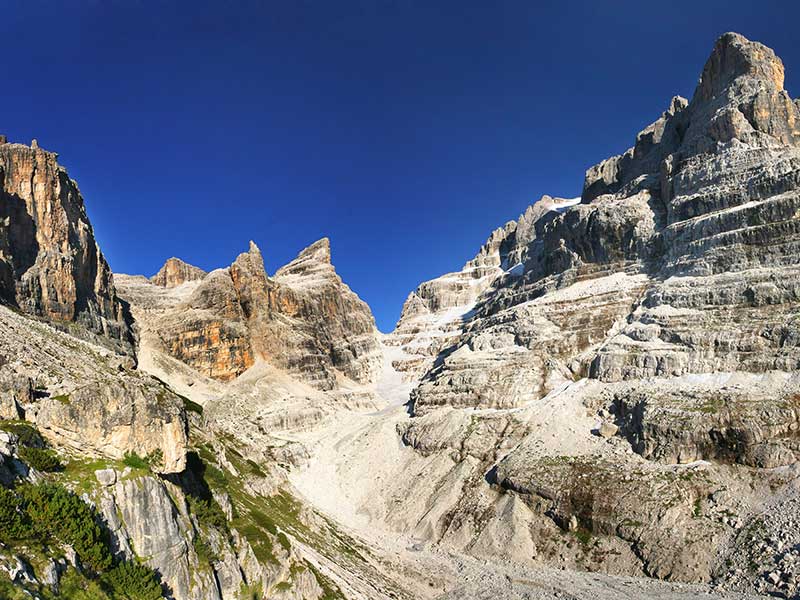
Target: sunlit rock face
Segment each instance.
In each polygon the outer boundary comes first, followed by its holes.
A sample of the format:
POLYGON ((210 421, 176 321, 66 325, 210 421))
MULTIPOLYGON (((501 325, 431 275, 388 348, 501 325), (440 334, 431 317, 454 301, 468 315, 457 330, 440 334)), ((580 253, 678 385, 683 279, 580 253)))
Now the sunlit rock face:
MULTIPOLYGON (((488 557, 506 553, 516 560, 540 559, 563 568, 573 560, 579 568, 689 581, 769 579, 765 576, 782 555, 758 541, 759 516, 767 505, 779 506, 777 523, 797 522, 797 506, 789 506, 800 450, 800 107, 783 88, 783 65, 771 50, 734 33, 717 40, 691 101, 676 96, 656 121, 639 133, 633 147, 588 169, 579 202, 554 205, 547 197, 535 203, 519 221, 494 232, 487 246, 493 259, 474 281, 468 269, 426 282, 410 295, 397 328, 387 340, 403 351, 395 363, 420 380, 411 394, 411 418, 397 427, 403 441, 426 467, 430 488, 417 513, 408 508, 406 525, 470 551, 480 547, 488 557), (593 540, 574 559, 567 532, 593 540), (753 575, 742 575, 742 552, 760 556, 753 575), (440 489, 459 489, 446 501, 439 499, 440 489)), ((755 583, 762 592, 782 593, 773 583, 755 583)))
POLYGON ((374 381, 380 372, 381 356, 374 319, 369 308, 340 279, 330 261, 330 241, 322 239, 302 251, 295 260, 280 269, 271 278, 267 275, 259 248, 252 241, 248 251, 240 254, 229 268, 216 270, 203 276, 196 267, 168 262, 150 284, 134 278, 122 278, 124 291, 135 305, 144 309, 143 318, 153 321, 151 328, 156 331, 166 352, 205 375, 221 381, 234 380, 261 359, 323 390, 336 389, 342 376, 358 385, 374 381), (157 291, 156 285, 172 289, 165 293, 157 291), (146 311, 148 306, 157 309, 158 314, 146 311))
POLYGON ((63 322, 79 323, 90 331, 126 346, 130 335, 123 306, 117 297, 111 272, 95 240, 78 186, 58 163, 56 154, 43 150, 34 142, 31 147, 5 142, 4 137, 0 147, 0 301, 28 314, 63 322))
MULTIPOLYGON (((725 34, 716 42, 691 102, 676 96, 659 119, 642 131, 632 149, 588 169, 581 203, 561 211, 541 210, 529 216, 527 226, 507 226, 506 238, 516 237, 516 247, 504 254, 514 256, 523 264, 516 273, 498 269, 465 303, 464 317, 424 365, 426 373, 414 394, 416 411, 439 405, 509 407, 543 396, 563 381, 586 375, 608 381, 720 371, 790 371, 800 367, 798 303, 800 296, 800 109, 783 88, 783 64, 769 48, 735 34, 725 34)), ((427 308, 426 291, 440 305, 449 297, 429 282, 410 297, 396 333, 413 348, 417 332, 409 328, 410 317, 427 308)))
POLYGON ((169 258, 155 276, 150 278, 150 281, 156 285, 167 288, 172 288, 190 281, 200 280, 205 277, 206 272, 199 268, 189 264, 176 257, 169 258))

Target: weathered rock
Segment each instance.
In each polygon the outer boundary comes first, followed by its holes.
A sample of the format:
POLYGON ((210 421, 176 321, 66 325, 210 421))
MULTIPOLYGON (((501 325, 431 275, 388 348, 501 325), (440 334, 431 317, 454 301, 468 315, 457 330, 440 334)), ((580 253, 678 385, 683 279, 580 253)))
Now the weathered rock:
POLYGON ((153 469, 163 473, 179 472, 185 468, 187 439, 186 417, 181 399, 158 383, 141 381, 132 378, 126 381, 121 379, 114 385, 90 383, 76 389, 67 396, 43 399, 30 409, 28 418, 36 423, 45 436, 53 436, 56 442, 86 453, 93 452, 119 460, 129 451, 149 458, 153 469))
POLYGON ((113 469, 101 469, 95 471, 95 477, 99 483, 103 486, 110 486, 116 483, 117 477, 116 471, 113 469))
MULTIPOLYGON (((168 306, 161 304, 162 314, 145 316, 153 321, 151 329, 157 332, 164 350, 207 376, 224 381, 236 378, 261 359, 326 391, 338 387, 337 378, 342 375, 358 383, 367 383, 375 380, 380 370, 381 359, 374 320, 368 307, 339 278, 330 262, 330 247, 327 239, 323 239, 302 251, 295 260, 278 270, 272 278, 267 276, 260 251, 254 243, 227 269, 215 270, 196 283, 187 297, 168 306)), ((141 282, 123 287, 131 290, 133 303, 151 303, 141 282)))
POLYGON ((1 144, 0 149, 0 300, 27 313, 61 322, 75 322, 126 347, 130 339, 124 306, 117 297, 111 272, 95 240, 77 184, 69 178, 65 169, 58 164, 56 154, 41 149, 36 146, 29 147, 19 144, 1 144))
POLYGON ((33 383, 30 378, 6 368, 0 367, 0 419, 7 419, 16 420, 24 417, 23 405, 32 401, 34 396, 33 383))
POLYGON ((190 281, 202 280, 208 273, 199 268, 184 262, 178 258, 173 257, 168 259, 158 272, 149 279, 154 284, 162 287, 171 288, 190 281))

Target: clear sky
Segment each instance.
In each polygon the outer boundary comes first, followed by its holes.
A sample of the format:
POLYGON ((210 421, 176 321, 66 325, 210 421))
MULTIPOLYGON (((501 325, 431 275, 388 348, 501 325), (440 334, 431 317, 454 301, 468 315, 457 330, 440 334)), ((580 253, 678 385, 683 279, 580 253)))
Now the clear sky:
POLYGON ((55 151, 81 187, 99 242, 115 272, 152 274, 173 254, 206 269, 228 265, 252 238, 261 248, 270 274, 322 235, 331 237, 333 261, 340 275, 372 307, 381 330, 392 329, 405 296, 421 281, 458 268, 475 253, 492 229, 515 217, 543 193, 572 197, 580 193, 585 168, 630 146, 636 133, 663 111, 674 94, 689 96, 717 35, 732 29, 773 47, 787 65, 787 90, 800 96, 800 2, 681 1, 663 2, 404 1, 286 0, 271 2, 74 1, 12 0, 4 4, 0 30, 4 68, 0 133, 27 144, 34 136, 44 148, 55 151))

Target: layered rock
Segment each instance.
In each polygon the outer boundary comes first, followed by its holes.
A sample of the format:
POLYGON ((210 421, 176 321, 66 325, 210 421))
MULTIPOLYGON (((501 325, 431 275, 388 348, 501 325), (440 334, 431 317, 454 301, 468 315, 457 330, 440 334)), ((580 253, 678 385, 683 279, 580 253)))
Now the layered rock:
POLYGON ((207 273, 201 269, 187 263, 176 257, 172 257, 167 260, 158 272, 150 278, 151 282, 159 286, 169 288, 175 287, 184 283, 203 279, 207 273))
POLYGON ((140 281, 125 278, 123 287, 136 307, 140 307, 148 328, 158 336, 160 345, 167 353, 213 379, 231 381, 262 360, 326 391, 337 388, 341 377, 359 384, 374 382, 380 370, 381 360, 374 320, 368 307, 342 282, 330 262, 330 246, 326 238, 303 250, 295 260, 278 270, 273 277, 267 276, 260 250, 252 241, 249 250, 239 256, 229 268, 212 271, 201 279, 185 280, 176 293, 164 295, 149 289, 140 281))
POLYGON ((34 146, 4 143, 0 145, 0 300, 28 314, 63 322, 77 322, 93 332, 125 345, 129 342, 129 332, 124 307, 117 297, 111 272, 97 244, 77 185, 57 161, 57 155, 34 146))
POLYGON ((415 470, 436 469, 448 458, 448 470, 428 489, 424 511, 409 516, 406 525, 422 518, 428 535, 474 552, 507 552, 522 560, 532 555, 557 564, 694 581, 704 581, 727 569, 715 561, 715 549, 728 545, 762 502, 794 477, 800 448, 797 377, 799 368, 800 164, 798 104, 783 89, 783 65, 770 49, 733 33, 718 39, 691 102, 676 96, 662 116, 638 135, 634 147, 587 170, 581 203, 561 211, 528 212, 528 225, 507 227, 496 250, 497 269, 479 293, 446 320, 449 327, 414 325, 427 310, 462 300, 443 285, 427 285, 410 297, 393 339, 410 354, 427 348, 421 379, 412 393, 414 418, 398 429, 402 440, 418 454, 415 470), (459 499, 432 490, 458 480, 459 499), (501 539, 513 540, 514 548, 505 549, 501 539))
MULTIPOLYGON (((471 389, 476 406, 512 406, 548 392, 546 384, 534 392, 543 360, 556 360, 559 369, 578 375, 587 373, 607 381, 719 371, 795 370, 800 366, 795 313, 799 297, 795 279, 800 257, 800 157, 796 132, 800 116, 783 87, 783 66, 771 50, 733 33, 718 39, 691 103, 676 97, 662 117, 639 134, 634 148, 587 170, 582 203, 560 214, 539 216, 529 228, 536 233, 524 251, 524 270, 519 277, 496 280, 449 348, 445 347, 416 392, 417 406, 447 404, 471 389), (573 304, 576 325, 584 314, 597 329, 570 346, 564 334, 557 336, 566 352, 557 353, 545 345, 520 362, 515 352, 502 359, 496 348, 528 347, 519 334, 520 329, 546 330, 524 306, 587 280, 601 281, 614 273, 637 277, 638 284, 606 318, 573 304), (524 379, 521 370, 531 374, 523 382, 524 394, 497 381, 524 379), (476 340, 480 346, 492 348, 490 361, 475 352, 476 340), (505 329, 498 330, 497 321, 510 312, 515 315, 505 329), (484 377, 487 371, 500 371, 496 378, 484 377)), ((552 322, 547 312, 541 318, 552 322)))
POLYGON ((462 327, 472 316, 484 294, 493 290, 495 286, 514 280, 522 274, 528 249, 537 238, 536 223, 554 217, 576 203, 577 199, 569 200, 544 196, 515 221, 511 221, 492 233, 473 259, 467 262, 461 270, 422 283, 405 301, 395 330, 385 339, 388 345, 401 347, 404 355, 393 365, 405 373, 407 378, 417 379, 432 367, 435 357, 457 339, 462 327))
POLYGON ((35 423, 43 435, 57 447, 84 455, 121 459, 129 452, 149 458, 155 470, 166 474, 184 470, 188 437, 186 416, 182 400, 157 380, 131 369, 131 360, 94 343, 77 339, 44 322, 36 321, 0 306, 0 337, 2 349, 0 364, 0 397, 3 409, 2 418, 23 419, 35 423))

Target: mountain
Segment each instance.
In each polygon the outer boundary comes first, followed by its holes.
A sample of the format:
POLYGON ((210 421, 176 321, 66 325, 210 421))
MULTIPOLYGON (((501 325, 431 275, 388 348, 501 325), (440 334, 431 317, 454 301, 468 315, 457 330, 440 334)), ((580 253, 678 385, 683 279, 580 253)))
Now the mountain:
POLYGON ((85 211, 83 200, 77 185, 57 162, 57 155, 40 148, 34 139, 31 147, 10 143, 2 136, 0 143, 0 278, 0 297, 6 305, 10 305, 27 314, 48 318, 56 322, 75 323, 118 344, 128 343, 129 333, 124 306, 117 298, 110 269, 97 244, 85 211))
POLYGON ((581 198, 540 197, 516 220, 494 230, 464 268, 422 283, 407 297, 394 332, 380 335, 368 306, 342 281, 331 262, 331 243, 323 237, 270 276, 255 243, 225 267, 206 272, 173 257, 153 276, 111 274, 95 241, 79 192, 51 153, 17 144, 1 143, 0 305, 0 597, 198 600, 256 598, 306 599, 651 598, 748 598, 760 594, 791 598, 800 594, 800 139, 800 103, 783 90, 784 66, 768 47, 730 32, 717 39, 691 101, 675 96, 658 119, 638 134, 632 148, 587 169, 581 198))
MULTIPOLYGON (((425 356, 423 375, 411 395, 412 419, 398 426, 406 443, 427 458, 451 452, 455 462, 430 488, 413 490, 421 505, 404 522, 409 528, 438 501, 436 487, 453 484, 456 469, 461 490, 431 523, 435 540, 486 556, 503 556, 523 561, 532 555, 553 564, 690 581, 746 581, 767 592, 779 583, 761 585, 779 557, 752 547, 752 528, 764 525, 756 515, 761 501, 778 513, 793 512, 788 499, 799 454, 800 338, 798 271, 800 240, 800 109, 783 88, 783 65, 770 49, 733 33, 718 39, 691 101, 675 97, 660 118, 637 135, 634 147, 587 170, 581 202, 563 211, 543 210, 531 220, 520 268, 494 273, 471 293, 455 296, 446 283, 466 279, 467 270, 426 283, 410 296, 391 342, 413 357, 425 356), (576 534, 582 544, 564 544, 561 532, 576 534), (741 556, 748 556, 752 571, 740 573, 741 556)), ((512 224, 489 238, 495 240, 521 228, 512 224)), ((770 530, 783 540, 786 532, 770 530)))

